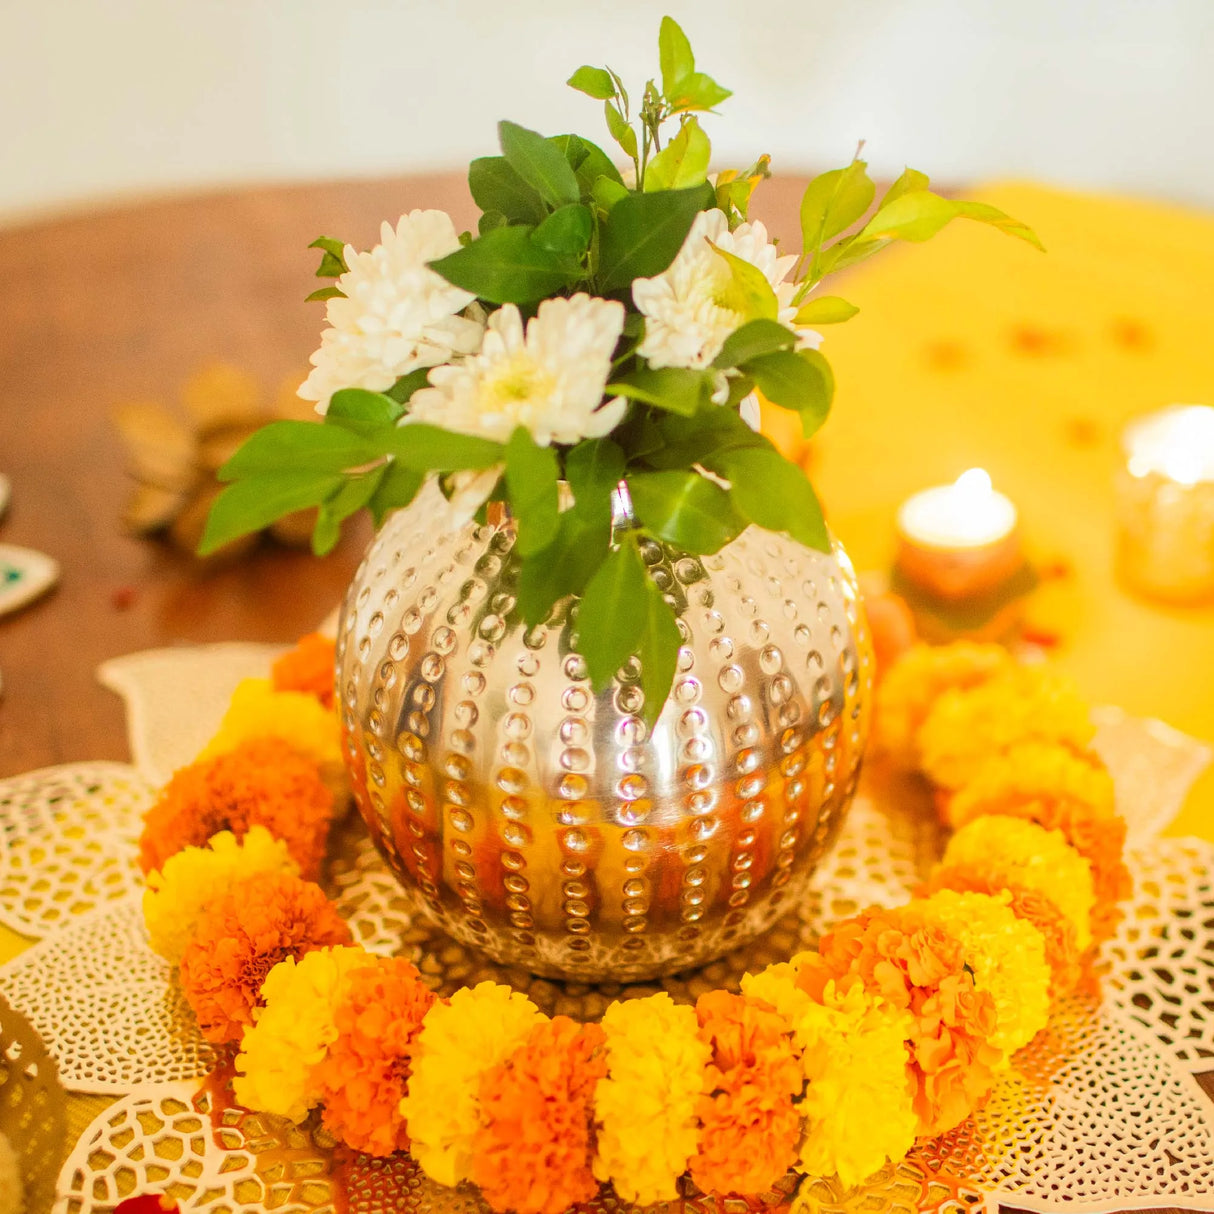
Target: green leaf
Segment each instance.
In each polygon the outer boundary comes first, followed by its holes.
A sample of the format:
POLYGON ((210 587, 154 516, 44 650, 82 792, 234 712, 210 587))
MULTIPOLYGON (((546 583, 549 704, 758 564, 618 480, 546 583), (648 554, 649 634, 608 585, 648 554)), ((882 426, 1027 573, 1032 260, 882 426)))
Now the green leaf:
POLYGON ((217 477, 224 482, 255 476, 274 476, 301 473, 337 473, 375 461, 382 454, 372 442, 339 426, 332 426, 303 421, 285 420, 268 423, 252 434, 218 471, 217 477))
POLYGON ((591 189, 591 195, 595 203, 604 214, 609 214, 615 205, 630 194, 629 190, 623 185, 605 176, 601 176, 596 179, 591 189))
POLYGON ((442 277, 492 303, 534 303, 558 292, 570 284, 570 267, 561 257, 543 248, 531 239, 533 229, 526 226, 510 226, 487 233, 467 246, 429 264, 442 277))
POLYGON ((358 435, 369 436, 387 426, 392 426, 404 413, 404 407, 389 395, 358 388, 341 389, 332 395, 325 417, 325 424, 336 424, 358 435))
POLYGON ((593 215, 587 207, 579 203, 573 203, 559 208, 547 217, 532 233, 532 240, 542 248, 554 253, 579 258, 588 248, 593 230, 593 215))
POLYGON ((575 172, 583 198, 590 194, 591 188, 598 177, 603 176, 622 186, 624 182, 619 171, 605 151, 593 142, 583 137, 573 136, 557 136, 552 139, 559 144, 564 140, 568 141, 564 146, 565 154, 575 172), (571 155, 574 148, 573 140, 576 140, 577 150, 576 155, 571 155))
POLYGON ((907 167, 903 172, 888 189, 882 199, 881 206, 884 206, 905 194, 914 191, 928 190, 930 183, 929 177, 925 174, 907 167))
POLYGON ((652 579, 647 578, 644 608, 644 621, 637 652, 641 666, 641 687, 644 694, 643 718, 651 729, 660 715, 671 689, 677 667, 678 651, 682 641, 674 611, 652 579))
POLYGON ((815 350, 779 351, 757 358, 744 365, 742 369, 753 378, 762 394, 773 403, 801 413, 803 432, 807 437, 818 429, 828 414, 834 391, 833 375, 824 357, 815 350))
POLYGON ((712 78, 702 73, 693 72, 680 82, 674 94, 667 97, 674 113, 690 110, 711 110, 732 95, 731 90, 722 87, 712 78))
POLYGON ((582 66, 576 70, 567 82, 569 86, 595 99, 605 100, 615 97, 615 88, 610 73, 603 69, 590 66, 582 66))
POLYGON ((717 551, 744 529, 745 521, 739 517, 725 490, 696 472, 672 470, 631 474, 627 479, 636 515, 648 530, 657 537, 695 554, 709 554, 717 551))
POLYGON ((606 394, 622 396, 689 417, 697 413, 701 407, 709 402, 715 378, 709 372, 680 368, 640 368, 608 384, 604 390, 606 394))
POLYGON ((637 139, 635 130, 630 126, 617 106, 614 102, 609 101, 604 104, 605 115, 609 132, 629 157, 635 158, 637 154, 637 139))
POLYGON ((1040 251, 1045 252, 1045 248, 1036 233, 1027 225, 988 204, 959 200, 956 204, 958 216, 987 224, 1009 235, 1025 241, 1040 251))
POLYGON ((800 468, 787 460, 771 447, 728 448, 717 457, 706 461, 706 465, 731 481, 730 497, 740 514, 751 522, 772 531, 783 531, 801 543, 825 552, 830 552, 830 541, 816 494, 800 468))
POLYGON ((794 333, 774 319, 760 318, 747 322, 734 331, 725 341, 713 365, 716 369, 729 369, 763 355, 792 348, 798 339, 794 333))
POLYGON ((665 191, 654 194, 630 194, 617 202, 608 215, 601 232, 599 271, 601 292, 606 293, 627 288, 636 277, 654 277, 668 267, 681 247, 698 212, 714 203, 713 189, 706 184, 688 189, 665 191))
POLYGON ((602 690, 637 648, 645 623, 646 587, 648 576, 634 539, 629 534, 604 560, 583 591, 577 617, 578 650, 585 657, 593 688, 602 690))
POLYGON ((660 24, 659 37, 659 56, 663 93, 667 100, 672 103, 680 83, 694 72, 695 64, 694 55, 688 39, 676 21, 668 16, 664 16, 660 24))
POLYGON ((507 218, 502 212, 495 210, 490 210, 482 213, 478 221, 478 233, 482 235, 501 227, 507 226, 507 218))
POLYGON ((408 403, 415 391, 428 385, 428 378, 429 368, 422 367, 398 378, 392 387, 386 390, 385 394, 402 405, 408 403))
POLYGON ((311 293, 305 297, 305 302, 321 301, 337 297, 345 297, 345 293, 341 289, 334 285, 330 285, 319 289, 311 293))
POLYGON ((481 438, 457 433, 426 423, 406 423, 378 436, 379 453, 392 455, 403 467, 422 472, 444 472, 486 469, 503 462, 506 450, 502 444, 481 438))
POLYGON ((557 537, 543 553, 523 560, 517 586, 517 604, 525 623, 532 627, 547 620, 557 602, 569 595, 580 593, 599 566, 608 549, 610 538, 610 521, 590 521, 580 511, 571 510, 561 513, 557 537))
POLYGON ((876 188, 867 175, 867 162, 856 160, 843 169, 833 170, 812 180, 807 187, 800 206, 800 217, 804 254, 812 258, 825 242, 861 218, 873 200, 876 188))
POLYGON ((498 125, 499 141, 506 161, 526 183, 535 189, 543 200, 555 208, 579 201, 580 191, 575 174, 561 150, 539 133, 503 119, 498 125))
POLYGON ((376 527, 381 526, 387 514, 392 510, 405 507, 413 501, 426 479, 426 474, 405 467, 395 459, 384 466, 383 476, 367 504, 376 527))
POLYGON ((609 438, 583 440, 569 451, 565 458, 565 474, 575 498, 574 510, 587 522, 609 527, 611 522, 611 494, 623 478, 625 469, 625 456, 619 445, 609 438))
POLYGON ((320 505, 313 531, 311 545, 313 553, 318 556, 324 555, 333 549, 340 538, 341 525, 344 520, 366 506, 376 491, 387 469, 387 465, 381 465, 365 473, 346 479, 340 487, 320 505))
POLYGON ((478 207, 484 212, 496 211, 504 215, 511 224, 535 224, 543 219, 546 212, 539 194, 527 184, 502 156, 473 159, 469 165, 468 180, 470 191, 478 207))
POLYGON ((858 313, 858 307, 837 296, 820 296, 808 301, 801 306, 793 321, 799 327, 806 326, 843 323, 858 313))
POLYGON ((767 278, 758 267, 742 258, 710 242, 710 246, 718 256, 725 260, 731 272, 730 288, 716 299, 719 304, 749 319, 764 319, 775 320, 779 310, 779 304, 775 292, 767 278))
POLYGON ((227 485, 212 505, 198 550, 200 555, 207 555, 242 536, 259 531, 287 514, 318 505, 343 485, 342 474, 279 469, 276 473, 253 476, 227 485))
POLYGON ((510 505, 519 525, 515 547, 520 556, 527 557, 542 551, 555 539, 559 524, 558 461, 550 447, 537 445, 526 428, 518 426, 505 446, 506 471, 505 475, 510 505))
POLYGON ((926 189, 904 193, 892 202, 884 203, 860 234, 861 239, 897 239, 920 242, 933 236, 954 218, 964 218, 987 224, 1044 252, 1044 246, 1031 228, 989 204, 943 198, 926 189))
POLYGON ((706 180, 711 152, 709 139, 694 116, 684 121, 675 137, 649 163, 645 171, 644 192, 667 189, 679 189, 697 185, 706 180))
POLYGON ((771 446, 765 437, 750 429, 733 409, 710 404, 692 419, 669 413, 656 418, 655 423, 661 442, 641 455, 653 468, 686 471, 690 465, 702 463, 730 447, 771 446))
POLYGON ((957 204, 927 190, 910 191, 882 206, 859 234, 861 240, 887 238, 921 242, 933 236, 958 214, 957 204))
POLYGON ((308 248, 318 248, 322 250, 322 258, 320 266, 316 272, 316 277, 338 277, 348 271, 344 253, 345 243, 339 239, 321 236, 309 244, 308 248))

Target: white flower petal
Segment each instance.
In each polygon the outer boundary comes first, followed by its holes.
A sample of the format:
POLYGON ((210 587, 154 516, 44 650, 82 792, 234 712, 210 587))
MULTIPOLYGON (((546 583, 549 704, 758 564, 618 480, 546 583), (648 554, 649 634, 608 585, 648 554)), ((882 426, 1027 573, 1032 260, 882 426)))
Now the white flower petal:
POLYGON ((421 367, 435 366, 479 348, 481 327, 476 319, 457 315, 471 304, 475 296, 447 282, 426 264, 459 248, 458 236, 450 217, 439 210, 416 210, 402 217, 395 228, 386 222, 381 227, 381 243, 366 253, 345 247, 347 270, 336 282, 345 295, 328 301, 320 348, 310 357, 314 368, 298 391, 301 398, 318 401, 318 412, 324 412, 334 391, 355 386, 380 391, 390 388, 399 377, 421 367))
POLYGON ((415 393, 410 404, 410 418, 460 432, 506 442, 517 426, 525 426, 538 444, 572 444, 587 436, 601 436, 618 424, 627 403, 618 399, 600 407, 613 353, 623 327, 623 304, 578 294, 569 299, 555 298, 544 301, 525 329, 518 308, 509 303, 490 315, 479 353, 458 363, 435 368, 430 374, 430 386, 415 393))

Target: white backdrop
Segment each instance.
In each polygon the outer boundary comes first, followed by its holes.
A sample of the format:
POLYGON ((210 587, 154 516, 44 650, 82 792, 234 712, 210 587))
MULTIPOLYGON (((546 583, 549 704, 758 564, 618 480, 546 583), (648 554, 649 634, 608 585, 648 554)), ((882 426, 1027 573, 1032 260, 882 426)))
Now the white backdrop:
POLYGON ((548 131, 601 131, 601 112, 561 83, 583 61, 612 64, 632 83, 656 73, 656 27, 667 10, 685 26, 703 68, 737 93, 708 125, 722 164, 768 149, 786 169, 842 164, 862 137, 876 174, 893 174, 907 161, 942 180, 1015 175, 1214 204, 1214 0, 613 0, 460 0, 0 0, 0 221, 121 196, 220 184, 376 174, 454 166, 493 149, 495 119, 506 116, 548 131))

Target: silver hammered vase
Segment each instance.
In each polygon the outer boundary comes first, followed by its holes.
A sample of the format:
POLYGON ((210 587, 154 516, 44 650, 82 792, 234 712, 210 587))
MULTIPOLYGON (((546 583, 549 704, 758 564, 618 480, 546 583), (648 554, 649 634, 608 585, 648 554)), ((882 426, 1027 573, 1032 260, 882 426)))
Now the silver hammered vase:
POLYGON ((585 981, 642 980, 700 965, 760 934, 802 897, 815 865, 833 841, 856 786, 867 733, 873 673, 871 650, 852 566, 840 546, 827 555, 753 526, 714 556, 698 558, 646 540, 640 549, 654 579, 675 605, 683 639, 672 693, 652 731, 643 720, 639 662, 632 658, 609 688, 595 694, 576 648, 576 602, 567 599, 547 624, 528 630, 515 610, 514 524, 448 527, 446 502, 430 491, 388 520, 370 546, 346 596, 338 637, 338 682, 346 759, 355 798, 373 837, 415 905, 454 937, 497 960, 548 977, 585 981))

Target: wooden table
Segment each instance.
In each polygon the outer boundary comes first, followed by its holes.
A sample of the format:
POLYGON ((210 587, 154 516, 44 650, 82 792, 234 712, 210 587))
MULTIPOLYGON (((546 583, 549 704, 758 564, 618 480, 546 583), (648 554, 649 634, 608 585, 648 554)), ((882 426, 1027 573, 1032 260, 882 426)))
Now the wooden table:
MULTIPOLYGON (((0 470, 12 479, 12 505, 0 524, 0 541, 44 550, 62 564, 62 582, 49 596, 13 616, 0 617, 0 778, 67 761, 128 757, 123 710, 118 698, 96 684, 93 671, 105 659, 151 647, 224 640, 291 641, 314 626, 340 599, 370 532, 365 524, 349 529, 340 546, 324 560, 267 544, 238 563, 208 568, 158 543, 129 538, 118 522, 125 496, 124 454, 109 412, 116 403, 142 399, 173 403, 183 382, 199 368, 220 359, 256 374, 270 396, 287 375, 303 376, 323 322, 322 307, 302 302, 314 285, 315 254, 305 247, 318 234, 337 235, 363 248, 376 242, 380 221, 416 207, 441 207, 469 227, 477 215, 461 176, 450 174, 366 182, 242 190, 136 205, 0 231, 0 257, 7 279, 0 301, 0 470)), ((754 209, 776 234, 795 238, 802 178, 767 182, 754 209)))

